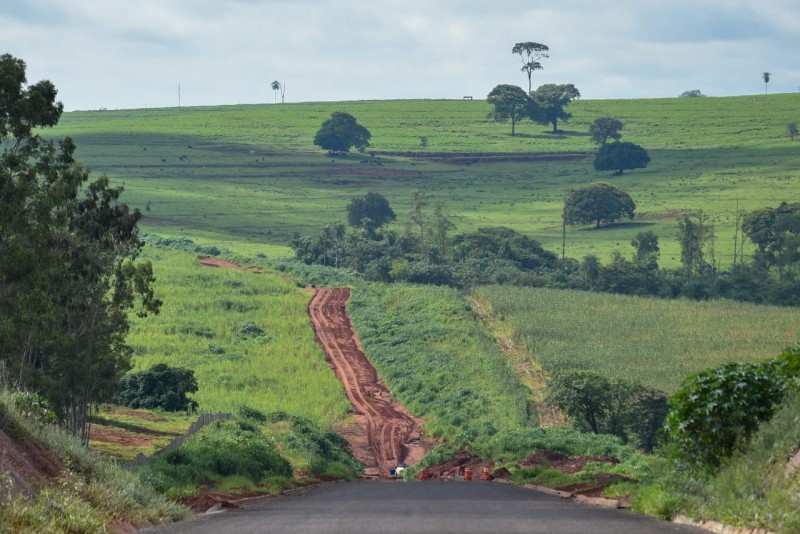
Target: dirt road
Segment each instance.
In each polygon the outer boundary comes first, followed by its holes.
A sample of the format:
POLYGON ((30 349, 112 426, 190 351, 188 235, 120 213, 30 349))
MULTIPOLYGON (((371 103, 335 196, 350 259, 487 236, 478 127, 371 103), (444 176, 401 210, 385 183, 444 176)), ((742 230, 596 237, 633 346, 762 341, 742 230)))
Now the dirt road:
POLYGON ((318 340, 322 346, 353 407, 355 422, 337 429, 350 443, 355 455, 364 465, 366 478, 388 478, 393 467, 400 464, 415 464, 436 443, 424 438, 421 423, 393 398, 385 385, 381 382, 375 369, 366 358, 360 346, 345 306, 351 294, 348 288, 317 289, 309 305, 309 315, 318 340))

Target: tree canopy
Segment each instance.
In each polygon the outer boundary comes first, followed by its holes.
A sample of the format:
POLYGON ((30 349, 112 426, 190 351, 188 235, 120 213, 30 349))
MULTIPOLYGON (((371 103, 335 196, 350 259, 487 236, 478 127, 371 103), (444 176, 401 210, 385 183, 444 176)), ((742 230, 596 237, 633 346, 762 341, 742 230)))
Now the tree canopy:
POLYGON ((703 97, 707 96, 700 91, 702 90, 696 89, 692 89, 694 90, 689 90, 685 91, 678 97, 682 98, 696 98, 703 97))
POLYGON ((493 110, 488 116, 499 122, 504 122, 510 120, 512 126, 511 135, 515 137, 515 126, 518 121, 530 117, 531 111, 531 101, 527 94, 519 86, 504 84, 496 86, 487 97, 487 102, 494 106, 493 110))
POLYGON ((529 95, 533 103, 531 117, 536 122, 542 124, 552 124, 552 133, 558 133, 558 120, 568 121, 573 115, 567 112, 564 108, 570 104, 573 100, 580 98, 580 91, 572 84, 546 84, 539 87, 529 95))
POLYGON ((16 388, 34 390, 46 397, 67 428, 87 442, 89 404, 110 400, 122 375, 130 368, 131 349, 124 343, 128 327, 127 312, 137 307, 141 315, 158 312, 160 303, 152 291, 153 273, 150 262, 135 263, 143 244, 139 238, 137 224, 142 214, 119 201, 123 187, 111 187, 106 175, 89 182, 89 172, 74 160, 75 145, 69 137, 57 142, 44 140, 33 133, 36 128, 55 126, 63 109, 53 84, 46 80, 26 87, 25 62, 7 54, 0 57, 0 239, 0 360, 16 378, 16 388))
POLYGON ((633 219, 636 205, 630 195, 613 185, 605 182, 596 182, 587 186, 569 191, 565 202, 564 217, 567 224, 595 222, 597 228, 602 223, 612 223, 624 217, 633 219))
POLYGON ((621 142, 617 142, 604 144, 599 150, 594 161, 594 168, 599 171, 606 171, 613 170, 615 175, 622 175, 625 170, 640 168, 646 168, 651 161, 648 153, 643 147, 629 142, 621 142))
POLYGON ((329 119, 323 122, 314 139, 314 144, 334 154, 340 154, 348 152, 353 146, 362 151, 369 146, 369 142, 371 138, 371 134, 367 128, 359 124, 353 116, 345 112, 334 112, 329 119))
POLYGON ((618 140, 621 138, 621 131, 624 125, 620 120, 609 117, 603 117, 595 120, 589 127, 589 132, 592 142, 600 146, 605 145, 609 139, 618 140))
POLYGON ((550 57, 547 53, 549 50, 549 46, 536 42, 520 42, 515 44, 511 52, 520 56, 522 63, 521 71, 527 74, 529 85, 528 91, 531 92, 531 79, 533 71, 542 69, 543 68, 539 60, 550 57))
POLYGON ((396 215, 390 206, 388 200, 381 194, 374 192, 370 192, 365 195, 358 197, 353 197, 350 202, 346 207, 349 225, 355 228, 362 228, 370 235, 374 234, 375 230, 396 219, 396 215))

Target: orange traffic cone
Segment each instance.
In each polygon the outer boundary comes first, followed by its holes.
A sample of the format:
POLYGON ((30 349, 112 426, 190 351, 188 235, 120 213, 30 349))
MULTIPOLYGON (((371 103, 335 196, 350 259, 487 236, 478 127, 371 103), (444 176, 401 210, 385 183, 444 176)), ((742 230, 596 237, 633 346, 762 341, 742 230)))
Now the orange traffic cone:
POLYGON ((484 467, 482 473, 481 480, 486 481, 491 481, 492 479, 488 467, 484 467))
POLYGON ((472 480, 472 474, 471 469, 470 467, 466 467, 464 473, 464 481, 468 481, 467 482, 472 480))
POLYGON ((418 475, 418 480, 423 481, 428 479, 429 477, 427 470, 424 466, 423 466, 418 475))

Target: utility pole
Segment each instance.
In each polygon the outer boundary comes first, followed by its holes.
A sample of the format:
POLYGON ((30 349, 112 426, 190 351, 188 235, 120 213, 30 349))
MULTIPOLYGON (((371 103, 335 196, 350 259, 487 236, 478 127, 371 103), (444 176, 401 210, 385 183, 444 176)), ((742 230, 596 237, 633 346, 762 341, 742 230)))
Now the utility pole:
POLYGON ((181 104, 181 84, 179 81, 178 86, 178 107, 180 110, 181 104))

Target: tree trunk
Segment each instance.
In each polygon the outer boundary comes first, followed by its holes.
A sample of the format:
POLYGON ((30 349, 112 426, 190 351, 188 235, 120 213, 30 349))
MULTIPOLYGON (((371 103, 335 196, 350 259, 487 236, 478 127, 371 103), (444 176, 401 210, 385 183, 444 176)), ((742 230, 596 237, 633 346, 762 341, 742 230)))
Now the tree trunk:
POLYGON ((512 137, 515 136, 515 121, 514 117, 511 118, 512 126, 512 134, 511 132, 512 137))

